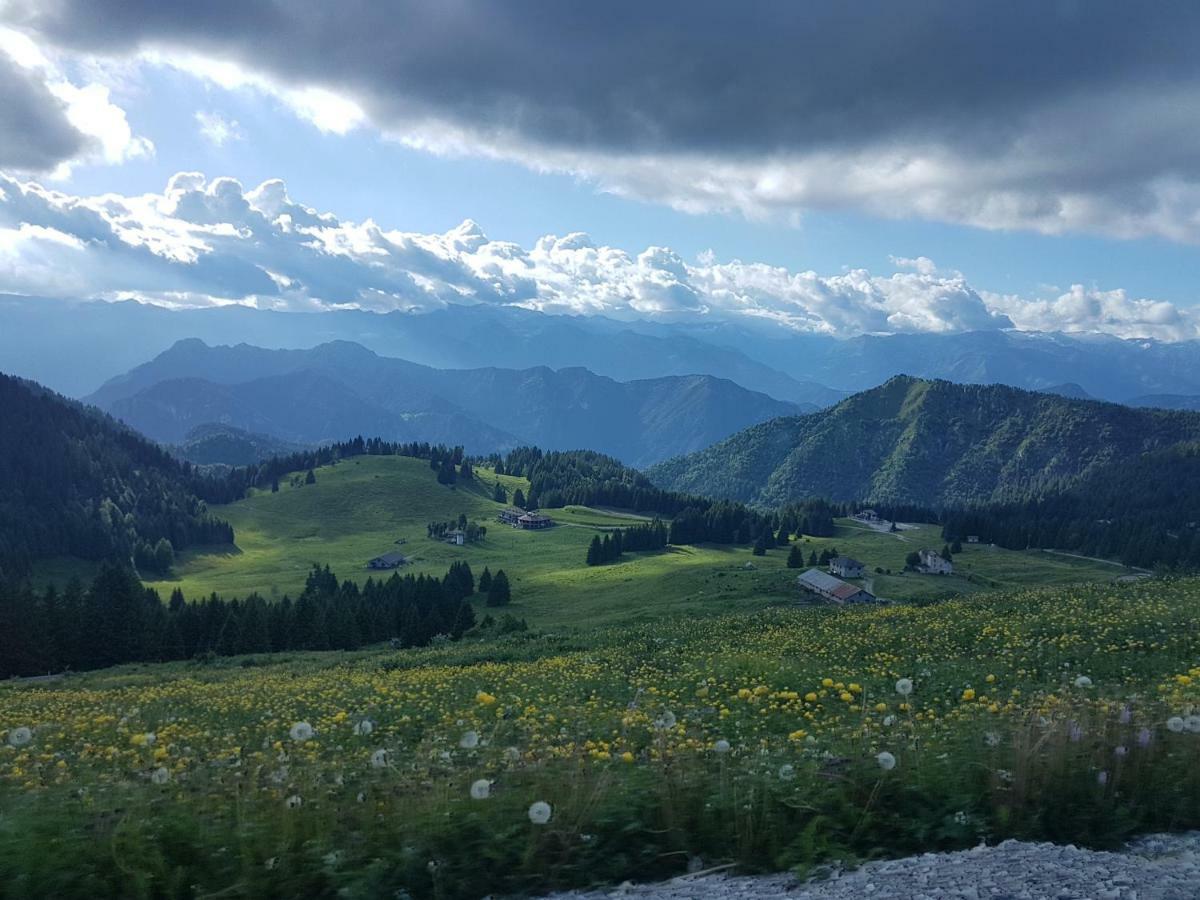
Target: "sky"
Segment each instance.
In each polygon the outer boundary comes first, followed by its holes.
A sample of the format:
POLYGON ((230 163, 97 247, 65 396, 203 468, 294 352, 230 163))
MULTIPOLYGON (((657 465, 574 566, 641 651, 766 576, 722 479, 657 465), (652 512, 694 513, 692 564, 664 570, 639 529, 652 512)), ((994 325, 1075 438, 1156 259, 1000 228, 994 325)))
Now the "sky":
POLYGON ((1200 337, 1200 114, 1200 7, 1190 3, 1022 2, 987 6, 949 2, 659 3, 650 17, 641 4, 481 3, 168 2, 145 0, 0 0, 0 291, 193 305, 240 303, 287 309, 425 309, 452 303, 513 303, 554 312, 669 319, 749 317, 780 327, 837 334, 1018 328, 1179 340, 1200 337))

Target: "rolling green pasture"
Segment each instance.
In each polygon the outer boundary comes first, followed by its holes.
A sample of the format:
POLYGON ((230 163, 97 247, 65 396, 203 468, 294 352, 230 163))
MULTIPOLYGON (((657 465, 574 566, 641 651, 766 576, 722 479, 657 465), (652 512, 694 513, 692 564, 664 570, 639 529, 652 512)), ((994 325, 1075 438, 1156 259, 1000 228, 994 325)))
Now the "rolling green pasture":
MULTIPOLYGON (((674 547, 655 554, 627 554, 620 563, 590 569, 582 563, 592 536, 644 519, 627 512, 577 507, 550 511, 559 525, 542 533, 515 530, 494 520, 502 505, 491 500, 495 474, 479 469, 473 486, 442 486, 426 462, 402 457, 360 457, 317 470, 317 484, 293 486, 284 480, 278 493, 263 491, 214 511, 235 527, 237 547, 180 554, 173 577, 148 583, 166 596, 177 586, 191 599, 215 592, 228 597, 257 592, 269 598, 297 594, 312 563, 329 564, 340 578, 367 579, 367 559, 397 549, 415 561, 403 570, 441 575, 454 560, 467 560, 477 574, 486 566, 507 571, 513 585, 513 613, 543 628, 583 627, 750 609, 797 600, 793 571, 785 567, 787 548, 772 549, 765 557, 753 557, 749 549, 712 546, 674 547), (426 522, 454 519, 461 513, 488 526, 485 541, 459 548, 426 538, 426 522)), ((895 600, 927 599, 997 588, 1111 580, 1122 567, 1036 552, 1014 552, 992 547, 968 547, 955 560, 960 572, 948 577, 902 574, 905 554, 924 546, 942 547, 938 527, 927 525, 892 534, 876 532, 842 519, 833 538, 803 538, 805 556, 830 546, 866 562, 870 571, 864 582, 882 597, 895 600), (873 573, 876 567, 893 571, 891 575, 873 573)), ((69 561, 55 561, 43 570, 43 578, 85 573, 69 561)), ((501 476, 507 490, 529 486, 520 478, 501 476)))

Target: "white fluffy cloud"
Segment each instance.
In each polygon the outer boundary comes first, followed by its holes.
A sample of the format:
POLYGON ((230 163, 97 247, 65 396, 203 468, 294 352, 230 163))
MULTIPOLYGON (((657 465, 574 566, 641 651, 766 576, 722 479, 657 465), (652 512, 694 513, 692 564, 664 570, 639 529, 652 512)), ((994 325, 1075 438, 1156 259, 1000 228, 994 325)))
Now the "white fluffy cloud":
POLYGON ((1200 336, 1195 315, 1165 302, 1129 298, 1124 291, 1075 288, 1057 298, 1024 298, 975 290, 961 273, 941 271, 930 259, 894 259, 897 271, 881 276, 860 269, 829 276, 740 260, 718 261, 711 252, 690 263, 668 248, 651 247, 637 254, 595 244, 585 233, 543 237, 531 248, 491 239, 471 220, 444 234, 417 234, 388 229, 373 221, 344 221, 295 202, 278 179, 246 191, 237 180, 184 172, 172 177, 162 194, 82 197, 0 175, 0 290, 38 295, 140 299, 168 305, 246 304, 279 309, 361 308, 378 311, 431 309, 451 304, 511 304, 553 313, 668 320, 757 321, 795 330, 844 336, 866 333, 924 332, 941 333, 1016 327, 1023 330, 1085 332, 1176 340, 1200 336))
POLYGON ((239 123, 235 120, 229 119, 216 112, 202 110, 196 112, 194 116, 200 135, 216 147, 221 147, 230 142, 242 140, 243 136, 239 123))

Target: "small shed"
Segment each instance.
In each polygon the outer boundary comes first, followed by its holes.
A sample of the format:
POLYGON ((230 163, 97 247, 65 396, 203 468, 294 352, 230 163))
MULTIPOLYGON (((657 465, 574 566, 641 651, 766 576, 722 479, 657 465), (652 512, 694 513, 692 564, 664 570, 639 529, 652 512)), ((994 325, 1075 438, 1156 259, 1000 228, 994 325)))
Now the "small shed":
POLYGON ((404 565, 408 562, 407 558, 402 554, 398 552, 389 552, 370 560, 367 565, 368 569, 384 570, 397 568, 404 565))
POLYGON ((521 516, 518 520, 518 526, 523 529, 538 529, 547 528, 553 525, 553 520, 549 517, 539 512, 529 512, 521 516))

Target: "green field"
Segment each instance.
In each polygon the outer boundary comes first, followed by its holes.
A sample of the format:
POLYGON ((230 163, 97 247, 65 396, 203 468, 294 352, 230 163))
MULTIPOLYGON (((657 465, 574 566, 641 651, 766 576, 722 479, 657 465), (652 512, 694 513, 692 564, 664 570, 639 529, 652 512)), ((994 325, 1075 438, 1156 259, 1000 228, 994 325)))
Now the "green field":
POLYGON ((983 593, 941 603, 777 608, 560 634, 478 635, 420 650, 299 653, 138 665, 0 685, 0 896, 102 898, 300 897, 470 900, 681 874, 693 858, 759 872, 962 848, 1014 838, 1115 848, 1137 832, 1200 828, 1200 632, 1200 579, 983 593))
MULTIPOLYGON (((571 628, 743 610, 796 601, 795 572, 784 567, 788 548, 771 549, 765 557, 753 557, 748 547, 702 546, 672 547, 660 553, 628 554, 618 563, 589 569, 582 562, 593 535, 643 519, 625 512, 575 507, 549 511, 560 525, 543 532, 517 531, 494 520, 502 505, 491 500, 495 474, 481 468, 473 486, 440 486, 426 462, 410 458, 366 456, 317 470, 317 484, 292 486, 285 479, 279 492, 256 491, 248 498, 213 510, 234 525, 237 547, 181 553, 172 578, 148 582, 165 596, 178 586, 190 600, 215 592, 228 598, 256 591, 269 598, 297 594, 312 563, 329 564, 339 577, 362 581, 372 574, 365 566, 368 559, 397 548, 415 561, 404 570, 441 575, 454 560, 467 560, 477 574, 486 566, 505 569, 513 584, 513 613, 543 628, 571 628), (426 523, 454 519, 461 513, 489 527, 481 543, 456 547, 427 538, 426 523)), ((902 572, 905 554, 924 546, 942 547, 937 526, 920 526, 894 534, 876 532, 842 519, 833 538, 802 538, 805 556, 832 546, 869 564, 867 583, 879 595, 892 600, 931 599, 987 589, 1110 580, 1123 571, 1122 567, 1036 552, 1016 552, 990 547, 968 547, 955 559, 960 572, 944 578, 902 572), (891 575, 873 573, 875 567, 893 571, 891 575)), ((86 575, 87 567, 61 559, 44 566, 41 579, 86 575)), ((500 478, 509 490, 529 487, 525 480, 506 476, 500 478)))

